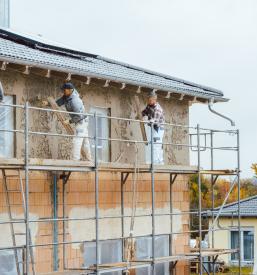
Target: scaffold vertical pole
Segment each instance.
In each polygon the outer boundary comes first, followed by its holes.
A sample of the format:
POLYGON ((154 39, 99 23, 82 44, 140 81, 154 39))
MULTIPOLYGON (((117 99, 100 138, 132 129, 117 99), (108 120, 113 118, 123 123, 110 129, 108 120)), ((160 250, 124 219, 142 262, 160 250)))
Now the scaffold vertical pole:
POLYGON ((151 123, 151 169, 151 190, 152 214, 152 275, 155 275, 155 186, 154 169, 154 140, 153 133, 154 129, 153 126, 154 126, 152 122, 151 123))
MULTIPOLYGON (((172 256, 173 254, 173 185, 175 180, 177 176, 176 174, 174 177, 174 179, 171 173, 170 175, 170 208, 170 236, 169 255, 172 256)), ((174 274, 174 265, 172 261, 170 264, 170 270, 172 275, 174 274)))
MULTIPOLYGON (((215 205, 214 192, 214 178, 212 174, 211 176, 211 186, 212 206, 212 225, 214 222, 214 209, 215 205)), ((211 157, 211 170, 215 169, 214 168, 214 158, 213 141, 213 136, 214 134, 212 130, 210 130, 210 139, 211 151, 210 149, 211 157)), ((213 275, 215 275, 215 256, 213 256, 212 259, 212 271, 213 275)), ((210 246, 214 249, 215 246, 214 241, 214 232, 216 231, 212 230, 211 234, 212 242, 212 246, 210 246)))
POLYGON ((95 155, 95 227, 96 247, 96 274, 98 275, 99 273, 99 187, 98 168, 98 141, 97 132, 98 128, 97 117, 97 113, 95 113, 94 116, 95 131, 94 135, 95 155))
POLYGON ((238 189, 238 253, 239 273, 237 274, 241 275, 242 270, 241 269, 241 260, 242 262, 241 255, 242 257, 241 248, 242 250, 241 243, 241 216, 240 193, 241 186, 240 181, 240 141, 239 130, 237 130, 237 171, 238 189))
MULTIPOLYGON (((53 223, 53 243, 57 244, 53 246, 53 270, 56 271, 58 270, 59 255, 58 254, 58 241, 59 243, 58 236, 58 221, 54 220, 53 223)), ((53 174, 53 192, 52 196, 53 200, 53 218, 56 219, 58 218, 58 200, 57 175, 55 174, 53 174)))
POLYGON ((61 175, 62 181, 62 211, 63 219, 62 223, 63 229, 63 268, 64 270, 68 269, 66 262, 66 250, 67 240, 66 235, 67 237, 66 226, 66 203, 67 205, 66 196, 66 186, 69 178, 71 174, 71 172, 68 172, 67 175, 64 171, 62 177, 61 175))
POLYGON ((25 106, 25 153, 24 157, 25 169, 25 212, 26 232, 26 275, 29 275, 30 271, 30 240, 29 235, 30 237, 29 226, 29 116, 28 101, 26 101, 25 106))
POLYGON ((125 233, 125 229, 124 208, 124 187, 129 175, 129 172, 126 173, 122 172, 121 173, 121 184, 120 188, 121 194, 120 192, 121 198, 121 226, 122 244, 122 261, 125 261, 125 238, 124 240, 125 233))
POLYGON ((200 157, 201 153, 200 138, 200 126, 201 125, 197 124, 197 155, 198 162, 197 166, 198 174, 198 203, 199 227, 199 274, 202 275, 203 270, 202 265, 202 210, 201 191, 201 161, 200 157))
POLYGON ((65 177, 63 177, 62 192, 62 202, 63 206, 62 210, 63 218, 63 224, 62 222, 63 228, 63 268, 65 271, 67 267, 66 266, 66 234, 66 181, 65 177))
POLYGON ((125 259, 124 254, 124 175, 122 171, 121 176, 121 184, 120 188, 121 190, 120 196, 121 194, 121 228, 122 244, 122 261, 126 260, 125 259))

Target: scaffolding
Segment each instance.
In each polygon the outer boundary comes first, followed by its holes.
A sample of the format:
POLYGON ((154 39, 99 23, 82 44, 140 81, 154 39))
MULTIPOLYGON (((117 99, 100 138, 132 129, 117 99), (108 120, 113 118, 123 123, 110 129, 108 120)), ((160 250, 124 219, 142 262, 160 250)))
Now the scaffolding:
MULTIPOLYGON (((71 161, 46 159, 42 160, 30 158, 29 151, 30 145, 29 136, 45 136, 73 138, 75 135, 42 132, 32 131, 29 126, 29 111, 33 110, 54 113, 76 114, 76 113, 45 108, 31 107, 27 101, 24 105, 6 104, 0 104, 7 107, 23 110, 24 114, 24 129, 16 129, 12 130, 0 129, 0 132, 7 132, 18 133, 24 136, 24 159, 0 159, 0 167, 2 171, 11 170, 25 171, 24 212, 24 219, 12 219, 0 221, 0 225, 7 224, 25 223, 26 229, 26 245, 19 246, 15 245, 6 247, 0 247, 0 251, 7 250, 16 251, 21 248, 24 253, 23 258, 23 275, 36 274, 32 266, 32 248, 50 246, 55 247, 59 245, 63 245, 63 270, 70 270, 66 265, 66 245, 76 243, 83 243, 83 241, 67 241, 66 236, 66 225, 68 221, 91 220, 95 222, 95 247, 95 265, 85 268, 78 267, 79 274, 101 274, 119 271, 125 274, 126 270, 151 267, 151 274, 156 274, 156 265, 160 263, 170 263, 170 274, 175 274, 176 264, 180 261, 198 262, 198 274, 215 274, 215 267, 218 257, 225 254, 238 253, 239 274, 241 274, 241 248, 240 237, 237 249, 214 249, 215 230, 228 230, 232 228, 214 228, 216 224, 229 195, 234 187, 237 187, 237 198, 238 202, 237 223, 233 228, 241 232, 240 219, 240 159, 239 130, 218 130, 201 128, 199 124, 195 127, 183 125, 164 123, 164 127, 178 127, 188 130, 189 144, 162 142, 163 146, 178 147, 185 147, 197 153, 197 166, 159 165, 154 163, 154 156, 153 123, 150 123, 151 131, 151 139, 149 143, 151 147, 151 163, 138 165, 137 173, 151 173, 151 214, 135 215, 135 217, 146 216, 151 217, 151 235, 143 235, 151 238, 152 254, 150 258, 127 261, 125 257, 125 241, 130 237, 125 235, 124 224, 125 218, 131 218, 131 215, 124 215, 124 188, 129 175, 134 173, 135 169, 134 165, 121 163, 104 163, 99 161, 97 146, 99 140, 122 142, 133 144, 146 144, 141 140, 125 140, 121 138, 104 138, 98 136, 97 128, 98 118, 105 118, 109 120, 117 120, 138 123, 147 123, 140 120, 107 116, 101 116, 97 114, 84 114, 93 117, 95 131, 94 136, 85 137, 94 141, 94 162, 82 161, 71 161), (58 171, 62 173, 63 188, 62 193, 62 218, 55 213, 55 218, 31 220, 29 215, 30 211, 29 198, 30 186, 29 171, 58 171), (211 176, 212 196, 212 205, 211 212, 212 226, 208 229, 202 229, 202 217, 207 213, 202 208, 202 199, 198 203, 198 209, 178 214, 173 211, 173 185, 178 175, 198 175, 198 194, 201 199, 201 179, 203 175, 211 176), (71 172, 93 172, 95 183, 95 216, 87 218, 68 218, 66 211, 66 189, 71 172), (99 258, 99 247, 101 240, 99 236, 99 220, 117 217, 121 221, 122 261, 108 264, 101 264, 99 258), (121 211, 120 215, 108 217, 99 215, 99 175, 102 171, 120 173, 120 183, 121 211), (53 243, 39 244, 32 244, 30 233, 30 224, 42 222, 63 222, 63 239, 61 243, 57 238, 53 243), (169 174, 170 212, 161 214, 155 213, 155 176, 161 173, 169 174), (156 216, 166 216, 170 221, 169 244, 169 256, 161 257, 156 256, 156 246, 155 239, 159 236, 156 232, 156 216), (173 254, 173 235, 178 234, 190 234, 194 232, 199 236, 200 246, 189 253, 176 255, 173 254), (218 213, 215 214, 215 204, 214 187, 219 176, 234 176, 234 181, 218 213), (236 152, 236 168, 232 170, 214 170, 214 154, 214 150, 226 150, 236 152), (190 230, 186 232, 175 232, 173 228, 172 216, 185 214, 197 215, 198 221, 198 230, 190 230), (216 132, 236 136, 236 146, 214 146, 214 136, 216 132), (211 167, 207 170, 202 168, 201 153, 206 150, 210 150, 210 158, 211 167), (202 247, 203 234, 210 233, 212 237, 212 247, 207 249, 202 247), (213 267, 211 271, 206 268, 206 257, 208 257, 208 262, 213 267), (205 141, 208 137, 210 141, 210 145, 205 141), (197 144, 192 144, 195 137, 197 144), (205 139, 203 143, 200 138, 205 139)), ((143 236, 133 236, 134 238, 143 236)))

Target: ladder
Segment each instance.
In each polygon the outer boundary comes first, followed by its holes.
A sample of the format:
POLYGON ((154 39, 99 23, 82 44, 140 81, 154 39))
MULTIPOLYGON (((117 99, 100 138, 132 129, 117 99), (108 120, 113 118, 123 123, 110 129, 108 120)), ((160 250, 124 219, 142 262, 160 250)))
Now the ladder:
MULTIPOLYGON (((14 217, 12 209, 14 205, 11 204, 11 200, 10 195, 13 193, 20 193, 22 203, 19 205, 15 204, 15 206, 21 206, 22 209, 24 214, 24 221, 25 219, 25 196, 23 184, 22 177, 20 169, 15 170, 11 170, 17 172, 17 174, 14 174, 8 175, 6 169, 2 169, 3 182, 3 186, 5 194, 7 210, 8 214, 11 235, 12 241, 13 246, 16 247, 17 245, 17 236, 22 236, 20 235, 26 236, 26 233, 20 233, 15 231, 15 226, 13 222, 20 220, 14 217), (11 189, 9 182, 9 179, 17 179, 19 183, 17 187, 15 189, 11 189)), ((21 275, 26 274, 23 267, 21 271, 21 267, 20 264, 25 262, 22 258, 20 261, 18 252, 19 248, 14 248, 14 254, 17 272, 18 275, 21 275)), ((33 252, 33 248, 30 246, 29 253, 31 266, 32 268, 32 274, 35 275, 35 265, 33 252)), ((29 245, 31 245, 32 245, 31 232, 29 228, 29 245)))

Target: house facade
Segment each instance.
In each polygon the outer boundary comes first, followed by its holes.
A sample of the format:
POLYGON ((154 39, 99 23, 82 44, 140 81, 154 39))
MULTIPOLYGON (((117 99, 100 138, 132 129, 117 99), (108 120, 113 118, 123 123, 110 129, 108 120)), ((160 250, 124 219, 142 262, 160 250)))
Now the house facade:
MULTIPOLYGON (((42 102, 50 96, 56 98, 61 96, 60 87, 64 81, 69 80, 73 82, 85 105, 86 112, 99 115, 97 134, 104 139, 98 145, 97 151, 100 163, 113 163, 118 167, 145 163, 145 145, 143 141, 137 145, 129 140, 143 140, 138 121, 131 121, 138 116, 135 101, 135 96, 139 97, 140 109, 144 108, 148 92, 154 89, 158 95, 158 100, 164 110, 167 124, 189 125, 189 108, 194 102, 207 103, 211 98, 215 102, 226 101, 220 91, 112 60, 54 45, 6 30, 0 30, 0 78, 5 94, 5 103, 18 106, 0 106, 0 124, 3 129, 17 132, 0 132, 0 157, 3 163, 24 159, 24 111, 21 107, 27 102, 36 109, 29 109, 29 158, 41 162, 48 160, 55 162, 64 161, 69 165, 72 138, 41 134, 46 133, 68 134, 53 113, 40 108, 44 108, 42 102), (132 119, 130 121, 117 118, 132 119)), ((37 274, 66 269, 77 269, 94 264, 95 242, 95 222, 91 219, 95 214, 95 178, 93 172, 72 172, 66 185, 64 202, 63 197, 63 181, 60 177, 61 171, 46 171, 29 171, 29 208, 31 236, 35 261, 35 267, 37 274), (57 219, 63 215, 64 204, 67 221, 57 219), (53 217, 58 221, 47 221, 53 217), (65 264, 63 260, 65 253, 65 264)), ((120 172, 111 170, 99 173, 99 216, 110 217, 99 221, 99 237, 101 241, 100 258, 103 263, 122 261, 122 245, 121 237, 129 236, 130 228, 131 203, 133 192, 133 174, 129 175, 123 192, 124 212, 124 227, 120 219, 111 217, 121 213, 121 193, 120 172), (108 253, 111 248, 113 253, 108 253)), ((156 217, 156 244, 159 256, 165 256, 189 253, 189 214, 173 215, 172 220, 165 215, 156 217), (170 239, 171 225, 175 234, 170 239)), ((135 239, 134 258, 151 257, 150 247, 150 238, 152 231, 151 210, 151 173, 139 173, 137 177, 137 215, 133 232, 135 239)), ((171 144, 189 144, 188 127, 166 126, 164 140, 168 145, 164 145, 165 165, 190 168, 189 146, 172 146, 171 144)), ((162 214, 170 212, 170 176, 168 172, 155 175, 155 213, 162 214)), ((188 175, 179 175, 173 184, 172 195, 173 212, 178 213, 189 211, 188 175)), ((9 196, 14 218, 23 219, 24 213, 20 193, 15 191, 9 196)), ((12 237, 9 224, 0 223, 0 248, 13 246, 12 237)), ((8 221, 8 211, 5 196, 5 191, 1 185, 0 194, 0 221, 8 221)), ((17 245, 23 246, 25 242, 25 223, 17 223, 14 230, 21 234, 17 238, 17 245)), ((188 262, 179 261, 176 266, 176 274, 189 274, 188 262)), ((13 190, 18 190, 19 179, 9 177, 8 182, 13 190)), ((1 267, 5 268, 4 263, 10 249, 0 251, 1 267)), ((161 270, 158 274, 169 274, 169 264, 165 263, 157 267, 161 270)), ((94 122, 89 118, 89 135, 94 136, 94 122)), ((135 270, 135 274, 146 274, 148 268, 135 270)), ((91 141, 91 148, 94 153, 94 143, 91 141)), ((15 265, 11 257, 10 266, 15 265)))
MULTIPOLYGON (((240 221, 241 225, 240 241, 242 249, 241 250, 241 256, 242 266, 253 266, 256 261, 255 260, 256 249, 257 245, 256 241, 257 227, 257 222, 256 218, 257 214, 257 196, 253 196, 248 198, 247 198, 240 201, 240 213, 241 217, 240 221)), ((238 211, 238 203, 231 203, 224 206, 223 210, 220 215, 219 221, 215 227, 218 231, 214 232, 215 240, 214 247, 225 248, 238 249, 239 236, 237 227, 238 225, 237 219, 238 211)), ((222 255, 220 259, 224 260, 227 265, 238 265, 238 254, 234 253, 229 255, 222 255)), ((209 235, 209 239, 210 245, 212 242, 211 233, 209 235)), ((211 227, 211 218, 209 221, 211 227)))

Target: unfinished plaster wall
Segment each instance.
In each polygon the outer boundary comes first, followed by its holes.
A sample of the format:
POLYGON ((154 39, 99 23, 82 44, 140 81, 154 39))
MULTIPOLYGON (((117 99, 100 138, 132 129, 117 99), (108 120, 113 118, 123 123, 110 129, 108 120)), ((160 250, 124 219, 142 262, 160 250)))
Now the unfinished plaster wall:
MULTIPOLYGON (((23 104, 27 99, 31 105, 41 107, 43 100, 50 96, 56 97, 61 96, 59 88, 63 84, 61 80, 53 78, 49 79, 32 75, 24 75, 17 73, 5 71, 0 73, 0 79, 7 95, 15 95, 17 104, 23 104)), ((123 90, 113 87, 104 88, 99 85, 93 84, 87 85, 74 82, 85 104, 87 112, 93 106, 109 108, 112 116, 130 118, 135 118, 136 114, 133 99, 136 91, 128 90, 123 90)), ((67 214, 69 218, 94 217, 94 175, 90 173, 73 173, 67 187, 67 214)), ((38 218, 53 217, 53 207, 51 187, 52 177, 50 173, 32 173, 30 177, 30 210, 32 215, 38 218)), ((120 215, 120 173, 100 173, 99 184, 100 215, 120 215)), ((70 140, 65 138, 38 136, 31 136, 30 141, 30 157, 39 158, 70 159, 70 140)), ((159 100, 164 109, 167 123, 188 124, 188 102, 161 98, 159 100)), ((33 131, 65 133, 62 127, 53 114, 34 110, 30 114, 30 129, 33 131)), ((95 238, 95 229, 94 222, 81 221, 77 222, 67 222, 67 241, 80 241, 91 240, 95 238)), ((126 140, 141 140, 141 135, 138 123, 113 120, 110 124, 111 138, 122 138, 126 140)), ((151 184, 149 175, 141 174, 137 181, 138 194, 137 214, 151 213, 151 184)), ((155 175, 156 185, 156 213, 169 213, 169 175, 155 175)), ((173 206, 175 212, 187 211, 189 207, 189 195, 186 177, 178 177, 174 185, 173 206)), ((135 159, 134 146, 127 143, 112 142, 111 147, 111 162, 119 159, 119 163, 134 163, 135 159)), ((53 270, 54 257, 52 247, 36 247, 37 272, 47 272, 53 270)), ((189 165, 189 153, 187 148, 165 146, 165 163, 189 165)), ((121 220, 116 218, 100 221, 100 237, 104 239, 111 238, 119 238, 121 234, 121 220)), ((53 223, 39 223, 35 233, 34 243, 39 244, 53 242, 53 223)), ((82 267, 83 246, 78 244, 66 245, 68 267, 82 267)), ((173 128, 165 131, 165 142, 188 143, 188 131, 183 128, 173 128)), ((185 234, 173 234, 174 242, 173 253, 178 254, 189 252, 189 236, 185 234)), ((151 234, 151 217, 136 218, 134 235, 151 234)), ((174 231, 180 233, 189 230, 189 219, 187 215, 173 216, 173 223, 174 231)), ((170 221, 168 216, 156 217, 156 234, 168 234, 170 230, 170 221)), ((124 200, 125 204, 125 214, 131 214, 132 181, 130 177, 125 186, 124 200)), ((18 158, 23 157, 23 137, 20 133, 16 135, 16 153, 18 158)), ((16 129, 22 129, 24 122, 22 110, 16 110, 16 129)), ((58 204, 58 216, 62 218, 62 188, 61 181, 59 181, 58 204)), ((179 262, 176 268, 179 275, 188 274, 188 264, 179 262)), ((60 271, 63 266, 62 245, 58 249, 58 264, 60 271)), ((139 162, 144 162, 144 145, 140 145, 139 150, 139 162)), ((62 222, 58 222, 58 236, 60 242, 63 237, 62 222)), ((139 94, 142 110, 145 104, 146 94, 139 94)), ((125 218, 125 235, 128 235, 130 219, 125 218)), ((6 214, 6 206, 2 206, 1 211, 3 218, 6 214)), ((18 207, 14 210, 18 216, 22 213, 22 209, 18 207)))
MULTIPOLYGON (((5 71, 0 73, 0 77, 6 94, 11 95, 15 95, 17 104, 24 104, 27 99, 31 106, 42 107, 42 100, 46 100, 49 95, 55 98, 61 97, 60 87, 62 83, 59 79, 51 78, 50 79, 37 76, 25 75, 18 73, 5 71)), ((105 88, 95 84, 87 85, 74 81, 74 83, 78 90, 84 102, 87 112, 89 112, 91 107, 109 108, 111 116, 125 118, 130 118, 134 119, 136 116, 136 111, 134 97, 136 94, 134 90, 123 90, 113 87, 109 87, 105 88)), ((32 135, 30 138, 30 157, 35 158, 50 158, 69 159, 71 150, 69 138, 64 138, 32 135)), ((53 113, 35 110, 30 110, 29 116, 30 120, 30 130, 34 131, 43 132, 65 133, 65 132, 53 113)), ((188 104, 187 102, 160 97, 159 101, 164 110, 167 123, 188 124, 188 104)), ((110 137, 115 138, 120 138, 124 140, 142 140, 140 128, 137 122, 122 121, 113 119, 109 121, 110 133, 110 137)), ((120 163, 134 163, 135 159, 135 154, 134 145, 124 142, 119 142, 113 141, 111 144, 111 161, 119 160, 120 163)), ((168 145, 164 146, 165 164, 180 164, 185 165, 189 164, 189 157, 188 148, 168 145)), ((188 143, 188 132, 186 128, 173 127, 167 126, 165 131, 164 142, 183 143, 188 143)), ((24 118, 22 109, 16 109, 16 129, 23 129, 24 125, 24 118)), ((17 134, 17 157, 21 157, 23 150, 23 138, 21 134, 17 134)), ((138 147, 139 151, 138 157, 140 162, 144 162, 144 145, 139 143, 138 147)), ((140 101, 142 111, 146 101, 146 94, 138 94, 140 101)))

